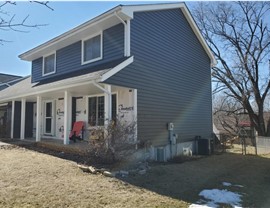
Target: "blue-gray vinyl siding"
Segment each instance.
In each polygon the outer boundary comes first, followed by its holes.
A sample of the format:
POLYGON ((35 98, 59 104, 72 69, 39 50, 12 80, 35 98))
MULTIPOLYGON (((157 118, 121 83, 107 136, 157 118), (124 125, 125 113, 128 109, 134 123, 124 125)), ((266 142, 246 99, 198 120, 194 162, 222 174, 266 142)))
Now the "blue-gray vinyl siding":
POLYGON ((72 72, 78 70, 82 70, 94 66, 124 57, 124 28, 123 24, 119 24, 103 31, 103 59, 98 61, 87 64, 81 65, 81 48, 83 42, 79 41, 61 49, 56 51, 56 73, 46 76, 42 76, 42 71, 43 59, 42 57, 37 59, 32 62, 32 82, 37 82, 45 79, 54 77, 63 74, 72 72))
POLYGON ((175 125, 174 131, 179 137, 178 142, 182 142, 194 139, 195 136, 210 137, 212 132, 212 114, 211 79, 210 60, 188 23, 180 9, 135 13, 134 18, 131 22, 131 53, 134 57, 134 62, 104 82, 111 84, 119 85, 131 88, 136 88, 138 95, 137 99, 138 105, 138 136, 140 140, 149 140, 155 146, 168 144, 168 138, 167 123, 172 121, 175 125))

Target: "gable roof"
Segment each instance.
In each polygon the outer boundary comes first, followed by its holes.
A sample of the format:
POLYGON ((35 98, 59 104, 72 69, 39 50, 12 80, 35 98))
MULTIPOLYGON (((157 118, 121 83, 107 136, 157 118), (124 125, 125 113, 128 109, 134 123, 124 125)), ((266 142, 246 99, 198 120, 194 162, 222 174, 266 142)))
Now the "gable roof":
POLYGON ((135 12, 152 11, 170 9, 174 9, 178 8, 182 11, 193 31, 197 37, 211 61, 212 65, 216 65, 216 60, 206 42, 200 32, 185 3, 162 3, 158 4, 151 4, 129 5, 119 5, 96 17, 68 31, 40 45, 18 56, 23 60, 31 61, 41 57, 49 52, 49 50, 57 50, 64 47, 81 40, 84 35, 88 32, 90 32, 90 28, 95 28, 97 24, 102 28, 110 27, 108 25, 113 25, 121 23, 120 17, 125 20, 132 19, 135 12))

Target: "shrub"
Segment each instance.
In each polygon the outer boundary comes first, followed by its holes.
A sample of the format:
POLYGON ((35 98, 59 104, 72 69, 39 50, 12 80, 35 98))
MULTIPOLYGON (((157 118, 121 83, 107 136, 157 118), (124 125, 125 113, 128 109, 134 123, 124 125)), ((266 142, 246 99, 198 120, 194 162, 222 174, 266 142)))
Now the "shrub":
POLYGON ((91 129, 89 141, 89 151, 97 157, 104 162, 109 163, 113 163, 122 160, 129 155, 135 151, 135 147, 137 143, 135 139, 136 133, 136 127, 137 125, 135 121, 129 122, 120 119, 116 119, 111 121, 104 127, 96 127, 91 129))

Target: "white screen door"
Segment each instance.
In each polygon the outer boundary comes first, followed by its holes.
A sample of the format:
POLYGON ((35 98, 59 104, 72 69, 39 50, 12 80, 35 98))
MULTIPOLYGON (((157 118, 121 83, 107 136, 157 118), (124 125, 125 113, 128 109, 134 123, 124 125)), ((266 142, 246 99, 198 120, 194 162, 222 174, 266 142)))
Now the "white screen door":
POLYGON ((52 101, 48 101, 46 102, 45 103, 45 117, 44 134, 49 135, 53 135, 54 133, 54 102, 52 101))

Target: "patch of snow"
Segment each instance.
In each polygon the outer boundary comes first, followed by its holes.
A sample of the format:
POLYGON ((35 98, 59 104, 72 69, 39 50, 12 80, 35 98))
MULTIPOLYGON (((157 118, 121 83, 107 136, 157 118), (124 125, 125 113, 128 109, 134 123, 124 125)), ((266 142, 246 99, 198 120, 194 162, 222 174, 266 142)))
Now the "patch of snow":
POLYGON ((233 206, 240 206, 241 200, 241 195, 227 190, 211 189, 213 190, 204 190, 198 195, 203 197, 206 199, 211 200, 214 204, 219 203, 229 204, 233 206))
POLYGON ((241 185, 235 185, 233 186, 243 188, 245 186, 241 185))
POLYGON ((225 186, 232 186, 232 184, 228 182, 223 182, 222 185, 225 186))
POLYGON ((242 202, 241 199, 242 195, 226 190, 213 189, 211 190, 204 190, 199 193, 199 197, 200 196, 204 197, 205 200, 201 200, 197 202, 199 204, 193 204, 188 207, 190 208, 207 208, 218 207, 218 203, 226 204, 230 205, 234 207, 240 207, 242 202))
POLYGON ((227 182, 222 182, 222 185, 227 187, 232 186, 236 187, 240 187, 241 188, 245 186, 240 185, 232 185, 231 183, 227 182))
POLYGON ((188 207, 190 208, 212 208, 210 207, 207 205, 206 205, 193 204, 188 207))

